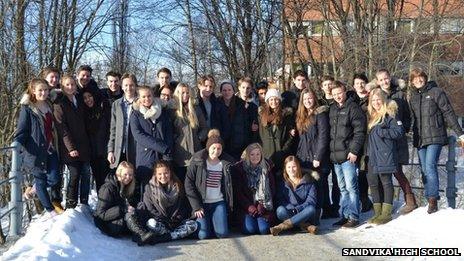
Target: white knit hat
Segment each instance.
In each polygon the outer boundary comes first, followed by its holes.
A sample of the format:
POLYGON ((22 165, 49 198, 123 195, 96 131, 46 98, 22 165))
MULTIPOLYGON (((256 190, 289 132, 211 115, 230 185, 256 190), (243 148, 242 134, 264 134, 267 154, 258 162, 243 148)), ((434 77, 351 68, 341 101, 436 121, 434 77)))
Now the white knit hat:
POLYGON ((279 90, 275 89, 271 89, 273 88, 269 89, 268 90, 265 97, 265 102, 269 102, 268 101, 271 97, 275 97, 279 99, 280 100, 282 100, 281 94, 280 94, 279 90))

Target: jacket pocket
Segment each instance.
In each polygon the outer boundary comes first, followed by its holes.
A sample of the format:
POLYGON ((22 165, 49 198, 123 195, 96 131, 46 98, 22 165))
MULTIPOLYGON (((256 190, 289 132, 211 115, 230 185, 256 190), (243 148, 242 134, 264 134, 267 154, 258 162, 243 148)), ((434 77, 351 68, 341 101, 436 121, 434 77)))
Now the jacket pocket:
POLYGON ((394 165, 393 155, 393 151, 391 150, 380 150, 377 155, 378 155, 378 162, 377 162, 379 167, 386 167, 394 165))

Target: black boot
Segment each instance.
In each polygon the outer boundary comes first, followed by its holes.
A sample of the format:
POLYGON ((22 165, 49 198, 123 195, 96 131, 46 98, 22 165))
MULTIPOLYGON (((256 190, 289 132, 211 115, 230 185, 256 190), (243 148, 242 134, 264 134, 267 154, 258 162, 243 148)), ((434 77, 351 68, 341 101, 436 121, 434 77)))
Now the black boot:
POLYGON ((158 243, 167 242, 172 240, 171 234, 170 233, 166 233, 158 236, 153 236, 148 243, 151 245, 154 245, 158 243))
POLYGON ((154 238, 154 234, 143 226, 140 222, 135 214, 126 214, 126 223, 129 230, 133 233, 133 237, 132 240, 138 244, 140 246, 150 243, 153 239, 154 238))

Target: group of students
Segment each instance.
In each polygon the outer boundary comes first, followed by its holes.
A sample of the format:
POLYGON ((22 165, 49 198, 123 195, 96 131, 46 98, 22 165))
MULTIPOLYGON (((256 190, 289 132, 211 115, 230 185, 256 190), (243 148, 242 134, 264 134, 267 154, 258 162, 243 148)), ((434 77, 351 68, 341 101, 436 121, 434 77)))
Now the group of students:
POLYGON ((408 94, 395 84, 389 72, 383 69, 376 72, 376 79, 370 83, 364 74, 354 74, 352 91, 345 84, 328 76, 323 78, 321 88, 310 86, 305 71, 296 71, 293 76, 293 87, 281 94, 278 89, 270 88, 263 82, 254 87, 252 80, 244 76, 236 85, 230 80, 219 84, 220 97, 215 95, 216 81, 211 75, 199 77, 196 90, 185 83, 173 82, 170 70, 162 67, 157 74, 159 86, 138 86, 135 75, 110 72, 106 75, 108 88, 100 89, 91 77, 92 69, 88 66, 80 66, 75 77, 68 75, 60 76, 57 68, 44 68, 41 79, 32 79, 21 101, 21 110, 14 139, 25 147, 27 162, 32 164, 33 186, 26 194, 36 194, 48 214, 53 216, 62 212, 60 192, 63 168, 68 168, 70 176, 65 208, 74 208, 78 203, 87 204, 90 187, 90 173, 94 178, 99 195, 94 224, 107 235, 118 236, 130 233, 139 245, 168 241, 196 235, 199 239, 228 237, 230 226, 237 226, 246 234, 277 234, 294 226, 315 235, 321 218, 340 218, 333 226, 350 228, 358 225, 360 212, 375 210, 370 223, 383 224, 391 220, 393 197, 392 175, 397 179, 405 195, 406 205, 401 211, 406 214, 417 207, 412 189, 402 170, 402 165, 408 163, 408 147, 405 134, 412 128, 415 146, 418 150, 429 213, 437 212, 438 186, 437 162, 441 149, 447 142, 447 127, 451 128, 464 141, 463 132, 445 92, 420 69, 412 70, 410 76, 411 90, 408 94), (332 173, 332 187, 330 191, 328 178, 332 173), (367 196, 370 187, 372 200, 367 196))

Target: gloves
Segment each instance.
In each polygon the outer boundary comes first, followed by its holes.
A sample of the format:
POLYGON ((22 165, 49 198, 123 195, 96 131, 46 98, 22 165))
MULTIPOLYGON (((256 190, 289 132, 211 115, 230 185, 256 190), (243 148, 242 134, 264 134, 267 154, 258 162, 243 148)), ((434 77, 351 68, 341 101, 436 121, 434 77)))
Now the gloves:
POLYGON ((250 205, 248 208, 248 212, 252 217, 256 217, 254 216, 258 215, 258 210, 254 205, 250 205))

